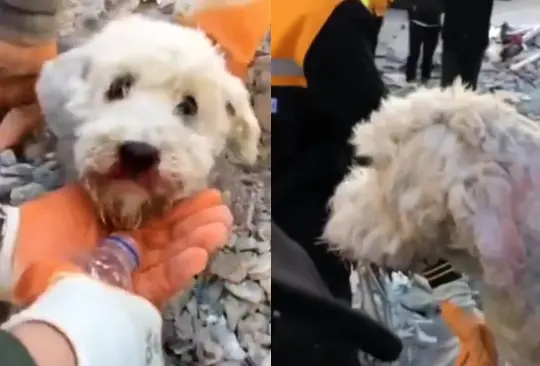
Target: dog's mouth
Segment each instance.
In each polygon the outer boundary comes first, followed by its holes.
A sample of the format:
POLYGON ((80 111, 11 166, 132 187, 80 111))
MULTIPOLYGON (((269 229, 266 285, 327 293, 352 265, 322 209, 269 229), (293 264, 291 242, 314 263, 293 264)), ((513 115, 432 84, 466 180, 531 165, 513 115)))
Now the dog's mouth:
POLYGON ((147 190, 151 191, 158 183, 160 179, 159 173, 156 168, 149 169, 145 171, 139 172, 136 173, 122 165, 121 163, 115 163, 104 177, 110 181, 119 183, 120 182, 128 183, 129 182, 136 184, 147 190))
POLYGON ((160 177, 158 167, 160 160, 160 154, 158 149, 151 145, 144 142, 132 141, 125 141, 118 149, 117 161, 111 167, 104 178, 117 182, 134 183, 143 188, 150 191, 159 184, 160 177))

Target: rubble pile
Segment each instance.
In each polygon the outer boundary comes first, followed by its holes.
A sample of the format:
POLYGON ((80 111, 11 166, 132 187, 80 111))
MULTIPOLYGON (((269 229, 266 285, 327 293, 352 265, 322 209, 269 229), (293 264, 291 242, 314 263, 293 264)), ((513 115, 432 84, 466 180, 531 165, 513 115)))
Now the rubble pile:
POLYGON ((1 202, 16 205, 35 197, 45 192, 58 188, 61 184, 61 176, 59 163, 54 157, 54 153, 45 153, 40 146, 29 144, 21 154, 16 154, 13 150, 9 149, 5 150, 0 153, 0 198, 1 202))
POLYGON ((188 296, 178 302, 174 301, 164 315, 168 319, 165 338, 166 348, 173 364, 218 365, 227 366, 244 365, 243 360, 249 358, 255 365, 262 365, 270 356, 271 334, 270 322, 271 316, 270 301, 271 297, 270 206, 270 171, 263 165, 252 171, 248 172, 224 162, 219 169, 218 186, 230 187, 223 189, 231 199, 231 205, 236 222, 235 233, 228 246, 217 254, 206 273, 199 278, 195 287, 188 296), (225 342, 218 342, 213 335, 212 325, 205 307, 209 308, 210 314, 216 317, 223 316, 229 330, 236 338, 246 354, 238 354, 229 350, 225 342))
MULTIPOLYGON (((537 52, 540 52, 540 34, 527 40, 526 44, 527 48, 522 53, 512 57, 503 62, 499 59, 486 55, 479 78, 478 86, 479 92, 491 92, 512 104, 522 113, 530 118, 540 121, 540 60, 528 64, 516 70, 511 66, 537 52)), ((391 93, 404 94, 414 90, 415 86, 407 85, 404 76, 404 67, 407 55, 403 50, 398 51, 383 40, 377 50, 376 62, 391 93)), ((434 57, 434 68, 430 85, 439 85, 441 69, 441 48, 439 48, 434 57)), ((400 29, 406 33, 408 29, 404 26, 400 29)))

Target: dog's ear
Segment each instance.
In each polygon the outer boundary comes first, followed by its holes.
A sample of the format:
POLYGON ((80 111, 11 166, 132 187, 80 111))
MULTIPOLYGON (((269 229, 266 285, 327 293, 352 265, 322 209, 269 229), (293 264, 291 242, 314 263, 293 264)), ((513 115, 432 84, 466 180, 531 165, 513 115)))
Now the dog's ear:
POLYGON ((42 69, 36 85, 36 90, 45 120, 46 128, 51 132, 55 145, 57 157, 62 162, 63 179, 65 183, 74 180, 77 176, 74 161, 74 153, 73 148, 76 138, 76 132, 84 119, 84 114, 76 101, 85 99, 87 85, 85 81, 91 64, 90 58, 83 53, 79 47, 69 51, 46 63, 42 69))
POLYGON ((90 57, 85 53, 83 48, 76 48, 60 55, 56 58, 45 63, 42 69, 36 84, 36 93, 45 118, 46 125, 55 136, 59 138, 66 136, 73 136, 77 127, 82 121, 82 117, 73 102, 79 98, 85 93, 86 87, 85 80, 90 68, 90 57))
POLYGON ((225 107, 228 115, 232 122, 230 133, 228 137, 228 148, 240 162, 248 164, 254 164, 258 156, 258 149, 261 133, 261 129, 251 104, 251 99, 247 89, 241 80, 229 74, 225 78, 225 97, 226 103, 225 107))

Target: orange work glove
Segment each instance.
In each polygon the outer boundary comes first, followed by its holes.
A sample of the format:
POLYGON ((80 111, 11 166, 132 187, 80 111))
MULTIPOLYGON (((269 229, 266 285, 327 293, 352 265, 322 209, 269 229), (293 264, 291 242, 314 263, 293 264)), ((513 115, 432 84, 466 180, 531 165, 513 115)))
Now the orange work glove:
POLYGON ((213 252, 227 243, 230 236, 233 222, 233 217, 228 207, 224 205, 221 193, 216 190, 208 190, 193 197, 180 202, 163 218, 153 220, 139 230, 127 234, 136 240, 142 248, 141 265, 134 275, 134 292, 147 299, 159 308, 175 294, 191 284, 194 276, 202 272, 207 266, 209 257, 213 252))
POLYGON ((2 114, 0 118, 0 150, 17 145, 29 133, 42 124, 43 118, 36 98, 35 85, 37 77, 44 62, 55 57, 57 53, 56 41, 52 40, 49 42, 34 46, 24 46, 13 43, 0 41, 0 110, 2 114))
POLYGON ((212 39, 217 43, 226 54, 229 71, 241 79, 246 78, 248 68, 254 57, 257 49, 263 41, 270 29, 271 11, 271 0, 238 0, 206 1, 202 0, 192 14, 178 15, 178 22, 182 24, 200 28, 212 39))
POLYGON ((448 301, 441 302, 441 313, 442 317, 452 331, 459 339, 461 348, 460 353, 456 362, 456 366, 498 366, 498 357, 494 338, 482 319, 471 313, 465 311, 457 305, 448 301))
POLYGON ((21 272, 27 268, 30 264, 44 259, 61 258, 72 255, 73 253, 91 249, 107 234, 102 228, 100 219, 86 193, 79 185, 73 184, 52 192, 45 194, 18 207, 6 206, 0 206, 0 224, 3 235, 0 239, 0 299, 14 301, 13 293, 21 272))
MULTIPOLYGON (((232 224, 232 216, 229 209, 223 204, 220 192, 215 190, 208 190, 188 199, 182 200, 168 213, 163 217, 149 221, 143 228, 130 232, 116 233, 133 238, 137 243, 141 263, 133 278, 133 292, 145 298, 158 307, 191 283, 192 279, 206 267, 210 253, 227 243, 232 224)), ((94 234, 100 231, 93 229, 84 235, 83 239, 87 240, 84 245, 62 245, 63 249, 49 245, 49 251, 42 250, 42 256, 29 262, 16 284, 14 294, 19 304, 29 305, 51 285, 68 274, 81 271, 69 260, 75 254, 80 254, 81 250, 91 249, 105 238, 94 234), (90 237, 99 239, 90 243, 90 237)))

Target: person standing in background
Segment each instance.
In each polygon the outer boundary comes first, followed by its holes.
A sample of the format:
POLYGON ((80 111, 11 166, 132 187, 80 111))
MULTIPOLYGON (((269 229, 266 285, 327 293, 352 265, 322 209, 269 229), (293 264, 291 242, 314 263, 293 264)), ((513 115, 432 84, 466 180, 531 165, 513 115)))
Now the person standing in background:
POLYGON ((417 63, 422 52, 421 77, 421 83, 426 84, 430 79, 433 66, 433 56, 438 43, 441 26, 441 20, 443 9, 443 0, 413 0, 411 8, 409 11, 409 53, 406 64, 406 81, 410 83, 416 81, 417 63))
POLYGON ((491 16, 493 8, 493 0, 477 0, 473 1, 463 0, 445 0, 445 15, 442 32, 443 44, 442 71, 442 87, 450 86, 457 77, 475 91, 484 53, 489 43, 489 33, 491 16))

